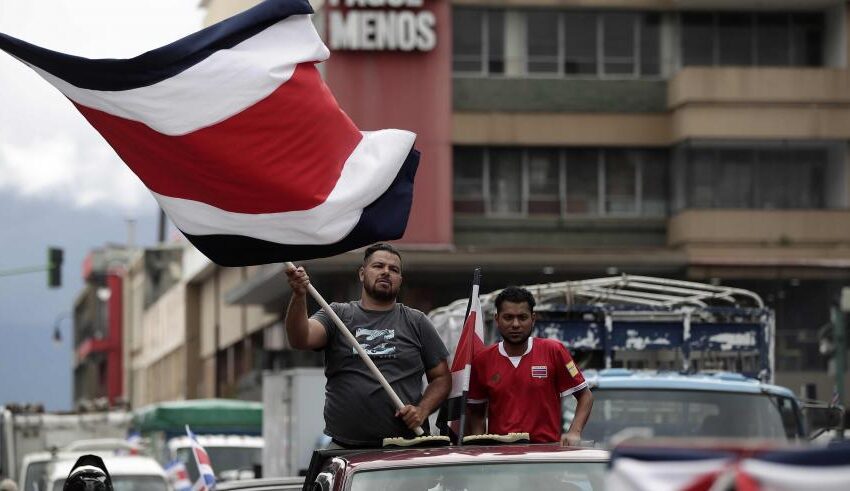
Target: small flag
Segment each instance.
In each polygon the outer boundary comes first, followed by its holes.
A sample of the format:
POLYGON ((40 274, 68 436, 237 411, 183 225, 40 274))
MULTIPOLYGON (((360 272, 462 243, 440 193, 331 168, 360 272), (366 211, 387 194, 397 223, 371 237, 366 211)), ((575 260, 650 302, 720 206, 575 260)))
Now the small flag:
POLYGON ((0 33, 0 48, 24 63, 64 94, 150 190, 164 212, 192 244, 219 266, 239 266, 283 262, 331 256, 378 241, 401 238, 406 227, 412 201, 413 181, 420 154, 413 148, 415 133, 392 129, 361 132, 339 106, 314 65, 330 57, 312 22, 313 10, 308 0, 267 0, 243 12, 172 43, 130 59, 88 59, 48 50, 0 33))
POLYGON ((835 386, 833 392, 832 397, 830 401, 830 406, 833 407, 838 406, 840 401, 839 400, 839 394, 837 386, 835 386))
POLYGON ((463 441, 463 426, 465 419, 466 401, 469 388, 472 361, 475 355, 484 349, 484 327, 479 295, 481 269, 476 267, 474 274, 472 290, 468 305, 467 313, 460 337, 457 344, 451 367, 452 387, 449 397, 443 404, 438 415, 437 424, 443 436, 449 436, 455 443, 463 441))
POLYGON ((548 374, 547 366, 531 366, 531 374, 533 378, 547 378, 548 374))
POLYGON ((184 463, 178 460, 173 460, 166 465, 165 470, 167 478, 174 491, 191 491, 193 487, 189 477, 188 472, 184 463))
POLYGON ((193 491, 214 491, 216 484, 215 476, 208 454, 191 431, 188 425, 186 425, 186 431, 191 441, 193 455, 195 458, 200 476, 193 487, 193 491))

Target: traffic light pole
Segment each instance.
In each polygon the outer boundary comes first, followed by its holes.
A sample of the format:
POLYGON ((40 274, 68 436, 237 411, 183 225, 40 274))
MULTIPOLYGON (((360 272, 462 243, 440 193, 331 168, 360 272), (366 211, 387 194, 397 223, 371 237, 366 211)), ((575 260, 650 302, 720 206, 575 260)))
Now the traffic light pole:
POLYGON ((49 266, 45 266, 34 266, 17 268, 4 270, 0 270, 0 277, 17 275, 30 273, 37 272, 47 271, 49 268, 49 266))

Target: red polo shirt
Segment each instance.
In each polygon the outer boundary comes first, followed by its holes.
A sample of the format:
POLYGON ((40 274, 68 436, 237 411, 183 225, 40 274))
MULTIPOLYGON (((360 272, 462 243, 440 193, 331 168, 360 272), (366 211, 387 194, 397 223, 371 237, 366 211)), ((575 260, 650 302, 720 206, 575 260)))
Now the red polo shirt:
POLYGON ((473 360, 470 380, 469 403, 489 402, 488 415, 488 433, 503 434, 513 432, 528 432, 532 443, 559 442, 562 432, 562 415, 561 398, 587 387, 585 380, 562 343, 557 340, 530 337, 526 351, 515 366, 504 350, 502 342, 489 347, 477 355, 473 360))

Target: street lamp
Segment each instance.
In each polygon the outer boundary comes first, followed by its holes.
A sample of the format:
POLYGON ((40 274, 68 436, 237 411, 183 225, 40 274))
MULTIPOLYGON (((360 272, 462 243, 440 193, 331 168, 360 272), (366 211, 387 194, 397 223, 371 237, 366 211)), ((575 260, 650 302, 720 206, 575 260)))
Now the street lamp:
POLYGON ((62 342, 62 337, 60 329, 61 321, 65 319, 70 317, 70 312, 66 312, 58 314, 54 322, 54 326, 52 338, 55 345, 59 346, 62 342))

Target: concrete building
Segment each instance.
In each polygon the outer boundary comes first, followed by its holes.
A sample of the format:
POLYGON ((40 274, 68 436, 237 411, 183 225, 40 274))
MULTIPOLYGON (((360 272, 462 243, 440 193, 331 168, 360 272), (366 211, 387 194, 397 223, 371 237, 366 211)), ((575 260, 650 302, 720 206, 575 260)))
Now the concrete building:
MULTIPOLYGON (((847 3, 842 0, 479 0, 383 2, 336 0, 317 6, 315 21, 333 52, 322 73, 341 106, 362 130, 395 127, 416 131, 423 156, 417 176, 413 210, 406 235, 398 244, 405 252, 404 302, 426 311, 466 295, 473 266, 484 268, 483 292, 512 283, 533 283, 603 276, 626 272, 733 285, 757 291, 777 313, 777 381, 796 390, 804 383, 816 383, 817 397, 828 398, 832 391, 826 360, 818 351, 818 334, 841 287, 850 283, 850 89, 847 3)), ((311 354, 288 352, 279 319, 289 294, 279 265, 226 269, 207 265, 182 280, 187 301, 199 304, 186 310, 187 327, 196 314, 199 375, 183 395, 254 397, 260 367, 317 363, 311 354)), ((328 300, 344 300, 358 295, 355 271, 361 254, 354 252, 305 263, 315 284, 328 300)), ((209 24, 255 4, 250 1, 204 0, 209 24)))
POLYGON ((106 400, 110 404, 115 404, 124 398, 124 381, 122 376, 124 360, 123 279, 132 250, 120 245, 108 245, 88 252, 82 267, 84 285, 73 304, 73 337, 74 355, 73 378, 73 404, 83 406, 96 400, 106 400))

